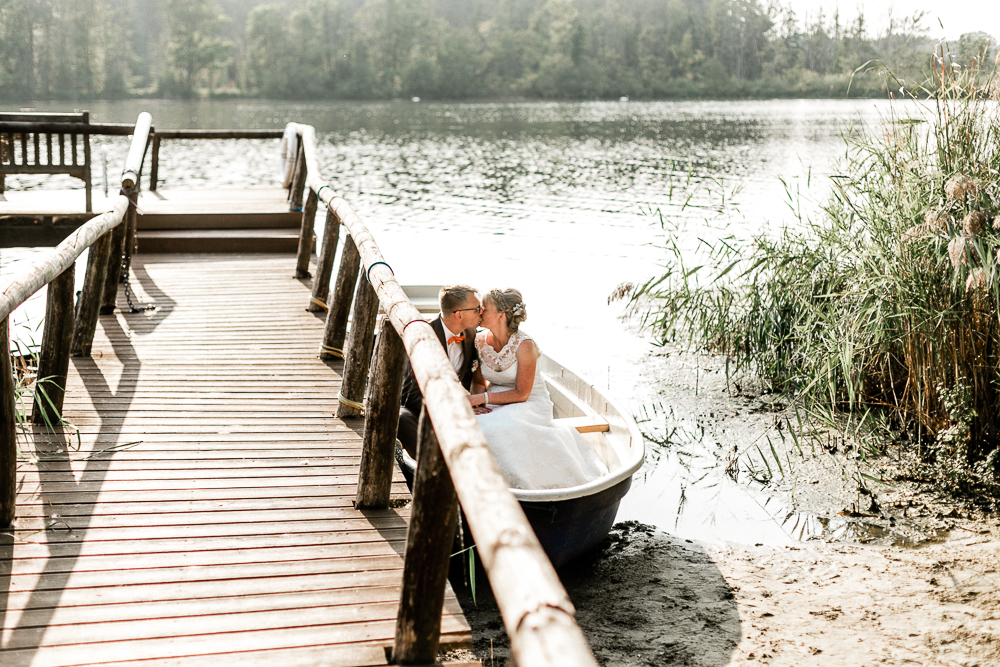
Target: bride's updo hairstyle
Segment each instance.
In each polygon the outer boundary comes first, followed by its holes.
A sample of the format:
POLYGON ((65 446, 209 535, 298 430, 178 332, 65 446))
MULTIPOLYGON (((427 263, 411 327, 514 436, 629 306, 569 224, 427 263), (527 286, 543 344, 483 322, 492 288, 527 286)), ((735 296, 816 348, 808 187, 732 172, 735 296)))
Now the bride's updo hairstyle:
POLYGON ((492 304, 498 312, 506 315, 507 328, 512 333, 517 332, 520 324, 527 319, 526 311, 521 292, 515 289, 492 289, 484 296, 483 301, 492 304))

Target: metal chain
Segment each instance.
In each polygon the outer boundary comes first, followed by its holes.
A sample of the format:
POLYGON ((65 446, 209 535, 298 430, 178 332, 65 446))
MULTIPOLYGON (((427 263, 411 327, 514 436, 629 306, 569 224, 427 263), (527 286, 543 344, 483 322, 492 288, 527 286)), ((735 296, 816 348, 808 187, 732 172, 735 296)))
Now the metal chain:
MULTIPOLYGON (((120 283, 124 284, 124 288, 125 294, 131 313, 139 313, 154 310, 156 309, 156 304, 138 307, 133 302, 133 293, 130 285, 129 276, 128 253, 122 253, 122 265, 120 274, 120 283)), ((133 238, 133 246, 131 255, 134 256, 138 248, 137 233, 133 238)))

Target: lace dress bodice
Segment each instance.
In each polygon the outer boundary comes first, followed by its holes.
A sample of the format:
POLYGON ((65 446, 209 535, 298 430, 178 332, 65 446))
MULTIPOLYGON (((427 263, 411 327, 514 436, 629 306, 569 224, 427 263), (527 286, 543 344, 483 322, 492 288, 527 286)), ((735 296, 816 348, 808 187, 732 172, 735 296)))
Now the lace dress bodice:
MULTIPOLYGON (((516 384, 518 366, 516 352, 524 340, 534 340, 527 333, 520 331, 513 334, 503 348, 499 351, 494 350, 492 346, 487 343, 487 331, 477 333, 475 343, 481 363, 481 368, 484 378, 490 383, 492 391, 501 391, 513 388, 516 384)), ((532 395, 539 393, 548 396, 544 383, 537 370, 532 390, 532 395)))

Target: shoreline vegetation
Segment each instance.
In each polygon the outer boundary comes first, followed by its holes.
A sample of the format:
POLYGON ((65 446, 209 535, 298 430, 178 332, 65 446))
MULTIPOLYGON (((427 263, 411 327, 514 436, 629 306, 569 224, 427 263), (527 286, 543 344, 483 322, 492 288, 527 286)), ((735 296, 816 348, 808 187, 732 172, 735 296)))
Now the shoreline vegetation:
POLYGON ((908 118, 891 113, 879 126, 845 129, 846 155, 833 177, 833 193, 816 219, 800 218, 791 226, 744 241, 731 236, 703 246, 697 258, 681 251, 682 229, 667 244, 666 272, 639 286, 622 286, 613 297, 627 298, 659 345, 684 346, 722 356, 733 391, 752 386, 790 406, 780 447, 761 445, 732 466, 731 477, 745 471, 750 480, 766 484, 784 477, 779 453, 838 450, 860 463, 853 480, 878 512, 873 489, 890 493, 887 482, 917 483, 993 514, 1000 505, 1000 166, 1000 86, 985 52, 965 68, 938 53, 934 72, 912 97, 922 101, 908 118))
MULTIPOLYGON (((0 3, 0 100, 57 100, 214 97, 316 100, 425 99, 429 100, 530 99, 716 99, 922 96, 918 82, 926 78, 942 45, 930 36, 925 13, 888 17, 886 25, 874 26, 861 14, 847 22, 837 13, 798 16, 790 6, 753 0, 642 0, 623 4, 609 0, 285 0, 19 0, 5 0, 0 3)), ((990 34, 968 33, 942 51, 948 63, 991 65, 997 48, 990 34)))

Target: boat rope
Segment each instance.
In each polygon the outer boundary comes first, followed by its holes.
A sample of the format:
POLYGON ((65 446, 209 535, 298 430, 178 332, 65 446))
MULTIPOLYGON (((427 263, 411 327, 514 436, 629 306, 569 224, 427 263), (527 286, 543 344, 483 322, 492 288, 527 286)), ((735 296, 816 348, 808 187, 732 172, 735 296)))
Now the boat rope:
POLYGON ((342 393, 338 392, 337 397, 338 401, 342 404, 360 411, 362 417, 365 415, 365 407, 363 403, 353 401, 344 397, 342 393))
POLYGON ((342 349, 328 346, 321 344, 320 349, 321 354, 327 354, 336 357, 340 359, 345 359, 344 353, 342 349))

